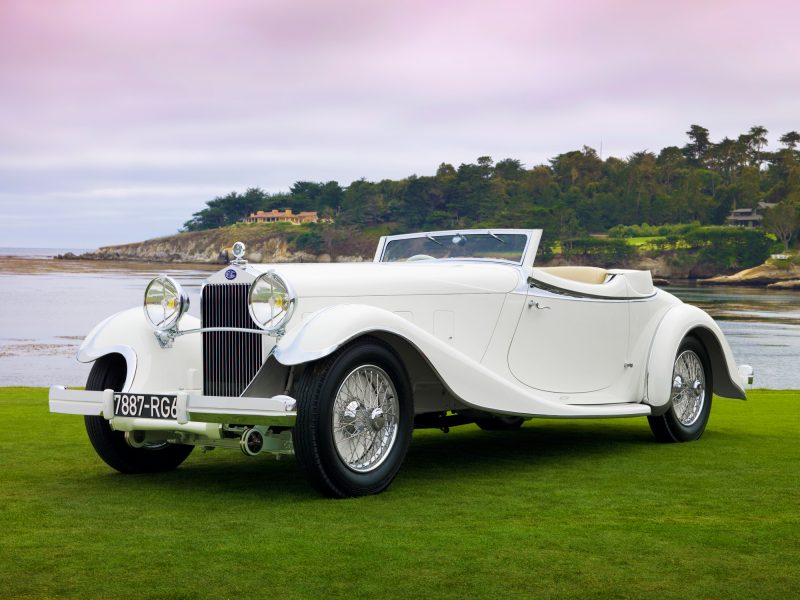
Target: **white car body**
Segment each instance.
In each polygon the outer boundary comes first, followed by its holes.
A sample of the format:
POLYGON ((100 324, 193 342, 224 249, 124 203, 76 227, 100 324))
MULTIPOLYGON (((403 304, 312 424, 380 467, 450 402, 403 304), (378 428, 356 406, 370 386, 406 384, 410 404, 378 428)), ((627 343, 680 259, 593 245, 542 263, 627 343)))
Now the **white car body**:
MULTIPOLYGON (((527 243, 519 261, 454 259, 383 262, 387 242, 421 234, 381 238, 373 263, 303 264, 232 264, 209 277, 203 289, 203 302, 211 286, 224 291, 228 285, 250 285, 261 273, 274 272, 290 284, 297 302, 281 336, 272 337, 256 329, 235 339, 257 339, 260 346, 259 366, 252 375, 237 372, 238 350, 229 347, 217 358, 212 336, 227 334, 200 331, 205 324, 187 314, 180 320, 177 333, 166 340, 156 335, 139 307, 120 313, 100 323, 81 345, 77 359, 88 363, 108 354, 121 354, 127 367, 122 393, 178 396, 173 420, 115 416, 111 391, 77 391, 58 386, 51 387, 50 406, 53 412, 103 416, 114 431, 145 432, 139 439, 176 439, 196 445, 224 445, 226 423, 260 426, 268 441, 264 451, 291 453, 288 430, 272 441, 269 426, 292 427, 298 414, 292 386, 304 369, 364 335, 383 340, 404 364, 413 398, 413 410, 421 424, 427 415, 469 414, 573 418, 631 417, 663 414, 670 406, 675 356, 687 335, 699 339, 707 352, 716 395, 744 400, 749 368, 738 370, 728 343, 716 323, 704 312, 655 287, 648 271, 578 267, 537 268, 534 263, 541 230, 465 230, 466 235, 526 235, 527 243), (213 359, 237 377, 245 377, 231 393, 209 390, 203 374, 213 359)), ((433 232, 427 236, 450 236, 460 232, 433 232)))

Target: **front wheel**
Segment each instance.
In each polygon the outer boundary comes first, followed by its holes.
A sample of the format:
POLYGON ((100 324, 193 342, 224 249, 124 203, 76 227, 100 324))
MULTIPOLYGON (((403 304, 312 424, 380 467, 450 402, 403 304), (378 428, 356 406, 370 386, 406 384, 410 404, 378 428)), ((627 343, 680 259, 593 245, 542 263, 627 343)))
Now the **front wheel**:
POLYGON ((663 415, 647 417, 652 431, 658 441, 670 443, 692 441, 700 438, 705 429, 710 415, 713 388, 709 357, 704 347, 695 337, 686 337, 680 345, 674 362, 669 407, 663 415))
POLYGON ((350 344, 329 357, 307 367, 296 386, 297 419, 293 432, 293 440, 296 457, 314 487, 325 495, 338 498, 376 494, 387 488, 395 477, 405 457, 411 438, 413 422, 413 405, 405 369, 392 350, 377 339, 367 338, 350 344))
MULTIPOLYGON (((166 443, 138 448, 134 448, 127 443, 122 432, 112 430, 107 420, 99 416, 85 416, 85 424, 88 436, 99 457, 111 467, 122 473, 130 474, 166 471, 175 469, 186 459, 193 450, 193 446, 166 443)), ((102 391, 106 389, 121 390, 125 380, 126 366, 124 359, 119 355, 108 355, 97 359, 90 372, 85 389, 102 391)))

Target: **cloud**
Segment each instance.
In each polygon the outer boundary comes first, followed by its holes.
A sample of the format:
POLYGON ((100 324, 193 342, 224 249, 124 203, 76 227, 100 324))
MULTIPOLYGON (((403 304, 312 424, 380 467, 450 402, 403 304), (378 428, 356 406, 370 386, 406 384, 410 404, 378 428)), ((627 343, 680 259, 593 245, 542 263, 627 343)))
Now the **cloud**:
POLYGON ((484 155, 518 158, 530 166, 586 143, 618 156, 685 142, 684 132, 692 122, 707 126, 715 139, 737 135, 756 123, 767 126, 773 140, 786 131, 800 128, 795 107, 800 105, 800 40, 794 30, 800 8, 784 1, 756 2, 520 1, 478 2, 258 1, 254 0, 141 2, 88 0, 41 3, 7 0, 0 5, 0 89, 0 213, 10 217, 0 225, 0 243, 40 244, 72 239, 68 230, 56 237, 34 225, 42 212, 67 219, 76 239, 91 245, 149 237, 173 231, 214 195, 257 185, 271 191, 285 190, 297 179, 349 181, 431 173, 442 160, 456 164, 484 155), (31 226, 24 236, 11 222, 10 215, 27 215, 31 226), (94 225, 76 231, 77 214, 94 225), (115 210, 98 212, 98 199, 115 210), (129 207, 145 206, 162 217, 129 207))

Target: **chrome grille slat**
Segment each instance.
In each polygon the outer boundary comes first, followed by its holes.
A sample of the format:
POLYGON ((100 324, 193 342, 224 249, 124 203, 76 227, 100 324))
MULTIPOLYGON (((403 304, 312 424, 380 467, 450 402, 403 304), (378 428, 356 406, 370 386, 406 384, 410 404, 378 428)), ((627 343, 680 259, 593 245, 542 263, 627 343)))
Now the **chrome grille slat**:
MULTIPOLYGON (((203 362, 203 390, 205 395, 236 396, 240 395, 255 376, 262 363, 262 341, 260 335, 240 332, 204 332, 202 336, 203 362)), ((252 329, 259 329, 250 317, 247 307, 248 284, 207 284, 203 287, 201 302, 201 327, 234 327, 252 329)))

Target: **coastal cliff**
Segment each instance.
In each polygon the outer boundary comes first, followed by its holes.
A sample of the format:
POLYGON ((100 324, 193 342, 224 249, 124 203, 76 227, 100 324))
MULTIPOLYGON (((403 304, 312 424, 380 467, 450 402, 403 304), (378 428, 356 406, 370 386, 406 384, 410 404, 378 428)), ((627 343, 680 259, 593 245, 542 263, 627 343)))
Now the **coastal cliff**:
POLYGON ((235 241, 243 241, 247 248, 246 258, 252 262, 354 262, 372 259, 378 237, 354 231, 337 231, 309 234, 306 230, 247 225, 243 224, 217 229, 181 233, 140 242, 102 247, 92 252, 76 255, 70 253, 57 257, 63 259, 157 262, 162 263, 199 263, 226 264, 230 258, 230 248, 235 241))

